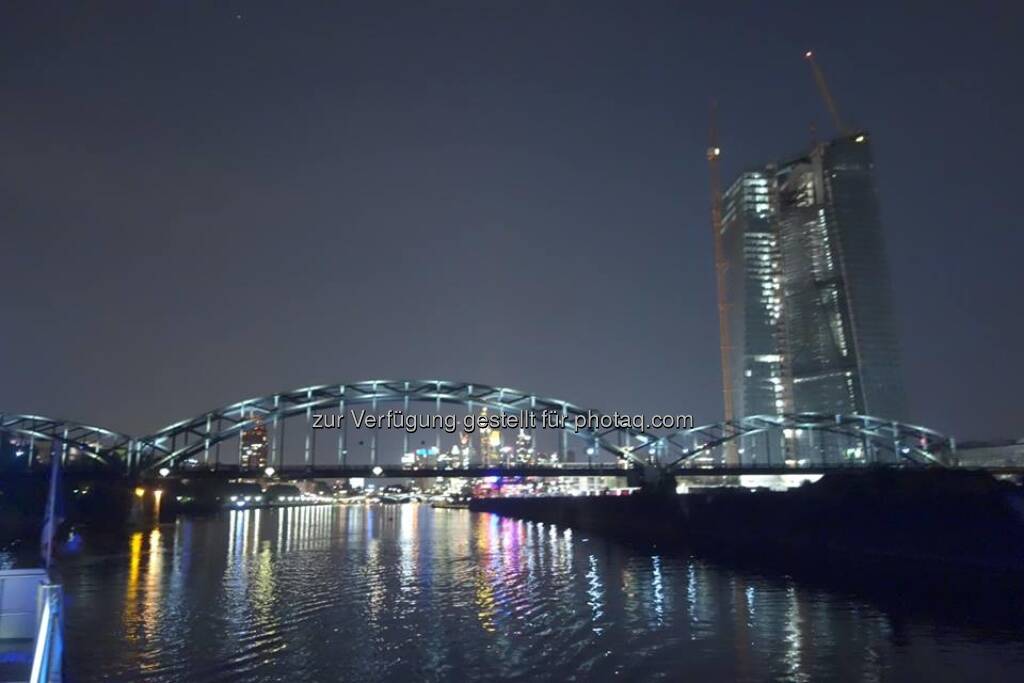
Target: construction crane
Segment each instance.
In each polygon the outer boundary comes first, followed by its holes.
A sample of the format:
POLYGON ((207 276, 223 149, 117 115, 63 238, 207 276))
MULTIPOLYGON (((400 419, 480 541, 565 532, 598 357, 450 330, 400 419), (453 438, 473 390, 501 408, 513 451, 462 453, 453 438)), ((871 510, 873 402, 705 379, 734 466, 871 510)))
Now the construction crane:
MULTIPOLYGON (((712 99, 710 109, 709 145, 707 152, 710 173, 713 240, 717 281, 718 307, 720 330, 720 345, 725 421, 730 423, 733 419, 733 390, 731 378, 730 361, 731 342, 726 294, 726 281, 727 263, 725 258, 722 231, 722 200, 720 184, 719 163, 721 150, 718 144, 717 121, 717 103, 712 99)), ((734 458, 734 448, 727 448, 727 459, 734 458)))
POLYGON ((830 113, 837 132, 843 135, 847 135, 851 132, 842 122, 838 109, 832 97, 823 73, 815 60, 813 51, 808 50, 804 56, 811 66, 814 77, 821 95, 830 113))

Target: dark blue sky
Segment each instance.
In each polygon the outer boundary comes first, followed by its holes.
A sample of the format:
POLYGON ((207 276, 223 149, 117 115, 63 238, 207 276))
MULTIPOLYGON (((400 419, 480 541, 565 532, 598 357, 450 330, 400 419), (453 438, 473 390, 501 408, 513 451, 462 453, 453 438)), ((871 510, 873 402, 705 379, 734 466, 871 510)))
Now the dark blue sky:
POLYGON ((47 413, 140 433, 237 399, 315 383, 403 377, 461 379, 521 388, 609 411, 692 412, 701 423, 721 419, 714 284, 705 158, 708 97, 720 98, 724 175, 804 148, 812 121, 826 134, 829 122, 801 53, 814 47, 845 118, 873 132, 911 408, 917 422, 963 437, 1022 436, 1021 203, 1021 11, 1019 3, 870 3, 508 2, 242 2, 4 3, 0 11, 0 225, 3 230, 1 411, 47 413))

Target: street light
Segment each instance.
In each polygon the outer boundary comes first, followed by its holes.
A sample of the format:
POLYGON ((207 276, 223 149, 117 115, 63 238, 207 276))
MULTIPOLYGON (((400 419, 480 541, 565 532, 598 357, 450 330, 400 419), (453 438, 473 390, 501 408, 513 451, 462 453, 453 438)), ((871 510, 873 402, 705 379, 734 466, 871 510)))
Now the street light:
POLYGON ((268 477, 273 477, 276 472, 275 468, 271 466, 267 466, 264 471, 265 475, 268 477))
POLYGON ((378 466, 373 466, 372 471, 373 475, 378 477, 382 475, 383 471, 382 467, 378 466))
POLYGON ((171 470, 167 467, 161 467, 158 472, 161 477, 167 477, 171 472, 171 470))

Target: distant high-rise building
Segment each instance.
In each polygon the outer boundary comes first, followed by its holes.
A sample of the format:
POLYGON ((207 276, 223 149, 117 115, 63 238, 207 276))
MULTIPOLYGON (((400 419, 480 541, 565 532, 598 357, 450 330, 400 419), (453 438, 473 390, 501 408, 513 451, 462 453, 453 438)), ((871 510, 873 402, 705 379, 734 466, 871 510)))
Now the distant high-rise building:
MULTIPOLYGON (((479 429, 479 450, 482 463, 485 466, 492 466, 501 464, 501 431, 489 427, 484 427, 479 429)), ((488 414, 487 406, 481 408, 479 415, 480 418, 486 421, 488 414)))
POLYGON ((533 438, 531 434, 520 428, 515 440, 515 460, 516 464, 534 464, 534 457, 533 438))
POLYGON ((906 420, 906 403, 890 295, 890 286, 869 137, 861 132, 818 144, 797 158, 742 172, 725 193, 722 202, 722 241, 726 267, 723 280, 730 340, 729 359, 734 417, 801 412, 865 414, 896 420, 906 420))
POLYGON ((268 438, 267 429, 263 421, 257 417, 253 428, 242 432, 240 448, 240 467, 244 470, 264 470, 268 464, 268 438))
POLYGON ((459 449, 457 453, 453 450, 453 455, 459 456, 461 466, 466 467, 473 464, 474 452, 472 444, 472 438, 469 432, 463 431, 459 435, 459 449))

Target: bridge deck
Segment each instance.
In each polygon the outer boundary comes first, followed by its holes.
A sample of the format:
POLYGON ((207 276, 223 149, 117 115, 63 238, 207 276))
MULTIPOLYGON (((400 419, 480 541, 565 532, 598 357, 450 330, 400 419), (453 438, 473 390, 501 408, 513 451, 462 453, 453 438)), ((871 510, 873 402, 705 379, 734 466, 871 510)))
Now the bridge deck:
MULTIPOLYGON (((371 465, 321 466, 311 468, 300 466, 287 466, 276 469, 274 478, 281 480, 361 478, 473 478, 496 477, 566 477, 627 476, 631 470, 617 465, 595 465, 564 467, 521 466, 517 467, 475 467, 450 469, 430 468, 410 469, 395 465, 381 466, 379 475, 371 465)), ((748 475, 811 475, 871 469, 864 466, 810 465, 804 467, 758 466, 725 467, 721 466, 676 468, 670 474, 680 478, 716 477, 748 475)), ((168 475, 168 479, 209 479, 264 478, 261 471, 243 470, 237 467, 222 466, 214 469, 174 470, 168 475)), ((126 480, 124 473, 111 470, 98 470, 68 471, 62 476, 69 481, 92 480, 126 480)), ((949 467, 958 470, 984 471, 994 475, 1024 476, 1024 465, 983 467, 949 467)), ((30 472, 0 472, 0 481, 31 479, 42 479, 50 475, 45 472, 37 470, 30 472)), ((145 478, 158 479, 159 475, 152 473, 145 478)), ((890 466, 886 469, 898 469, 890 466)))
MULTIPOLYGON (((447 468, 411 468, 381 465, 377 471, 370 465, 326 466, 309 467, 299 466, 288 466, 276 469, 274 476, 279 479, 348 478, 448 478, 519 477, 566 477, 627 476, 630 470, 617 464, 582 465, 563 467, 528 466, 447 468)), ((727 467, 721 466, 676 468, 671 474, 683 478, 752 475, 811 475, 835 472, 866 470, 865 466, 809 465, 804 467, 758 466, 727 467)), ((242 470, 236 467, 224 467, 216 469, 179 470, 172 472, 171 477, 192 478, 223 478, 260 477, 262 473, 242 470)), ((1024 475, 1024 466, 1013 467, 985 468, 992 474, 1024 475)))

